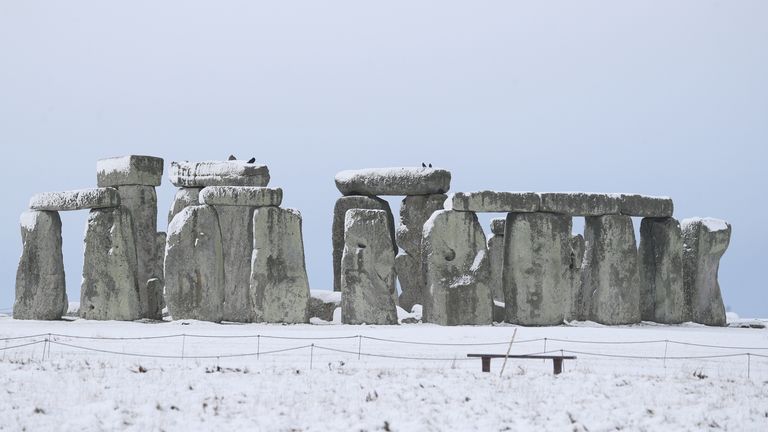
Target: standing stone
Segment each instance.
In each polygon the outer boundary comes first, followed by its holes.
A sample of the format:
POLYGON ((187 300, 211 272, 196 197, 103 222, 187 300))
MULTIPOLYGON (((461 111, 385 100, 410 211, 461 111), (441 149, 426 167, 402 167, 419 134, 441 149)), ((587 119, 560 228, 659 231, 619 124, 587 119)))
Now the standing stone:
POLYGON ((161 277, 161 274, 156 273, 158 266, 156 262, 157 210, 157 198, 154 186, 128 185, 117 187, 120 195, 121 208, 130 214, 133 224, 132 230, 135 235, 135 242, 137 253, 138 270, 137 277, 139 286, 141 318, 162 319, 161 311, 156 310, 155 299, 150 299, 150 295, 147 290, 147 283, 149 279, 161 277))
POLYGON ((400 225, 397 229, 396 234, 397 245, 404 250, 407 257, 399 255, 396 259, 396 270, 402 291, 399 297, 399 305, 406 310, 410 310, 414 305, 423 303, 424 278, 421 268, 421 247, 424 224, 434 211, 442 209, 447 198, 446 194, 434 194, 432 195, 420 195, 406 196, 402 201, 400 209, 400 225))
POLYGON ((504 258, 504 234, 492 234, 489 238, 487 243, 490 271, 490 278, 489 285, 491 289, 492 296, 495 301, 505 302, 504 292, 502 279, 504 258))
POLYGON ((346 212, 351 209, 369 209, 382 210, 386 212, 389 225, 389 231, 393 246, 393 257, 398 251, 395 241, 394 216, 392 214, 390 206, 388 202, 377 197, 361 196, 346 196, 338 199, 335 204, 332 228, 333 265, 334 275, 334 291, 341 291, 341 262, 344 245, 344 225, 346 212))
POLYGON ((444 325, 477 325, 490 324, 492 320, 492 300, 489 286, 490 272, 486 246, 486 239, 475 213, 449 210, 441 210, 434 213, 425 224, 422 257, 426 278, 425 300, 423 307, 423 321, 444 325))
POLYGON ((309 310, 310 292, 306 270, 302 231, 302 221, 300 213, 296 210, 273 207, 264 207, 253 210, 253 250, 250 280, 250 293, 253 306, 253 322, 293 323, 306 323, 309 319, 309 310))
POLYGON ((253 232, 253 221, 254 207, 249 207, 217 205, 214 207, 218 216, 221 229, 224 272, 224 293, 223 320, 235 322, 250 322, 252 318, 252 308, 250 294, 251 262, 252 258, 254 237, 253 232))
POLYGON ((718 280, 719 262, 729 245, 732 230, 731 225, 722 220, 707 218, 684 219, 681 223, 684 241, 683 256, 685 302, 688 316, 695 322, 713 326, 722 326, 726 324, 725 310, 718 280))
POLYGON ((165 280, 163 267, 166 238, 166 232, 158 232, 155 236, 155 258, 153 262, 155 266, 153 273, 156 277, 149 280, 146 285, 149 301, 149 318, 161 320, 163 315, 163 310, 165 306, 164 295, 164 290, 165 280))
POLYGON ((393 248, 387 211, 381 210, 352 209, 346 212, 345 225, 345 239, 341 269, 342 269, 341 285, 342 289, 342 322, 346 324, 398 324, 396 307, 397 299, 393 248))
POLYGON ((61 220, 58 212, 44 211, 28 211, 21 215, 22 254, 17 270, 15 292, 16 297, 12 316, 16 319, 59 320, 66 312, 68 304, 65 283, 65 276, 62 251, 61 220))
POLYGON ((95 209, 90 211, 86 229, 83 274, 79 315, 83 319, 106 320, 135 320, 142 317, 139 283, 137 279, 137 252, 134 240, 133 223, 130 213, 120 208, 113 209, 95 209))
POLYGON ((570 306, 572 253, 571 240, 571 220, 570 216, 547 213, 508 213, 504 238, 504 264, 503 281, 505 297, 506 322, 537 326, 562 324, 570 306))
POLYGON ((685 321, 683 270, 683 241, 681 228, 679 222, 672 218, 644 218, 641 223, 640 234, 639 260, 640 270, 640 294, 641 318, 645 320, 668 324, 680 323, 685 321))
POLYGON ((590 310, 589 319, 602 324, 615 325, 638 323, 640 319, 640 294, 638 278, 638 257, 635 236, 631 218, 627 216, 610 215, 606 216, 586 217, 585 238, 586 248, 584 264, 582 271, 582 282, 585 295, 585 305, 590 310))
POLYGON ((178 189, 176 193, 168 215, 168 222, 169 226, 175 216, 185 208, 191 206, 199 205, 199 195, 202 188, 183 187, 178 189))
POLYGON ((585 243, 584 238, 580 233, 571 237, 570 272, 570 284, 569 303, 565 319, 568 321, 573 320, 585 320, 589 314, 585 309, 585 296, 581 279, 582 277, 582 269, 585 252, 585 243))
POLYGON ((166 300, 170 315, 176 320, 183 319, 194 319, 206 321, 219 322, 223 320, 224 288, 224 270, 221 233, 217 214, 212 206, 200 205, 185 208, 174 218, 168 228, 164 267, 166 300))

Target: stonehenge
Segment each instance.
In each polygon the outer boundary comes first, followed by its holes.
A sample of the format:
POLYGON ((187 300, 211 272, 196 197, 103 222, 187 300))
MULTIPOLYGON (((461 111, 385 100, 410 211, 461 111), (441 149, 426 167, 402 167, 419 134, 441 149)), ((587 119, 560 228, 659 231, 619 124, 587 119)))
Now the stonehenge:
POLYGON ((270 174, 267 165, 238 161, 171 161, 168 178, 177 189, 168 213, 167 233, 159 230, 157 188, 162 182, 164 160, 158 157, 133 155, 97 160, 97 188, 35 194, 20 219, 22 250, 16 277, 15 319, 60 320, 67 306, 60 211, 88 210, 79 315, 84 320, 197 320, 219 322, 298 324, 332 322, 338 306, 343 324, 398 325, 398 307, 408 312, 421 304, 423 322, 441 325, 485 325, 502 321, 523 326, 548 326, 587 320, 606 325, 632 325, 646 320, 668 325, 692 321, 716 327, 727 324, 718 276, 720 260, 730 244, 731 225, 712 218, 675 219, 672 198, 620 193, 479 191, 450 193, 451 173, 443 168, 421 167, 373 168, 338 172, 334 180, 340 195, 334 205, 331 228, 334 291, 310 291, 300 212, 283 207, 283 189, 269 186, 270 174), (491 221, 487 236, 477 215, 487 213, 502 214, 491 221), (397 221, 386 197, 402 197, 397 221), (584 233, 573 233, 574 217, 585 217, 584 233))

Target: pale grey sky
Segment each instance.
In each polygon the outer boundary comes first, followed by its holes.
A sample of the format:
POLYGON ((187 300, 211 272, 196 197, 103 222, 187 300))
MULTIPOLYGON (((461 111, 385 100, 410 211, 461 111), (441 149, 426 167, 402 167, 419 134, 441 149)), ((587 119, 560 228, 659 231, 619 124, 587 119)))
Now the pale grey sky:
MULTIPOLYGON (((339 169, 411 165, 426 161, 453 171, 452 191, 484 189, 550 191, 578 190, 669 195, 675 199, 677 217, 708 216, 723 218, 734 224, 732 243, 722 262, 720 279, 726 304, 743 316, 768 316, 768 298, 763 270, 768 260, 764 171, 768 156, 768 1, 399 1, 375 2, 345 1, 132 1, 128 2, 0 0, 0 141, 4 160, 5 205, 0 215, 0 308, 11 307, 20 242, 18 218, 33 193, 94 186, 97 158, 127 154, 151 154, 170 160, 218 159, 233 153, 244 158, 253 156, 270 166, 274 185, 285 188, 285 205, 302 210, 309 279, 313 289, 332 287, 330 228, 332 207, 338 195, 332 178, 339 169)), ((70 300, 78 300, 85 212, 63 214, 66 270, 70 300)), ((167 181, 159 190, 161 227, 174 190, 167 181)))

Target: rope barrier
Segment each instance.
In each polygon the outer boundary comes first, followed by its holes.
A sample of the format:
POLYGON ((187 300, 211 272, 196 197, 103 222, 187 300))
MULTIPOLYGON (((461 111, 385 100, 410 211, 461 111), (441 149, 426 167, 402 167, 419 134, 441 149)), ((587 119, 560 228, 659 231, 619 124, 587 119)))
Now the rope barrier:
POLYGON ((246 353, 192 356, 188 355, 165 355, 153 354, 133 353, 114 351, 68 344, 56 341, 49 341, 50 343, 77 349, 116 355, 141 357, 152 358, 177 359, 215 359, 224 358, 247 357, 261 355, 266 355, 292 351, 308 348, 311 346, 310 345, 281 349, 277 350, 246 353))
POLYGON ((0 348, 0 351, 4 351, 19 348, 25 347, 42 343, 46 342, 43 340, 37 340, 39 341, 35 341, 23 344, 11 346, 7 346, 2 348, 0 348))
MULTIPOLYGON (((384 342, 419 345, 432 346, 482 346, 503 345, 507 345, 509 341, 501 342, 479 343, 448 343, 426 342, 411 341, 388 339, 365 336, 361 336, 362 338, 372 340, 384 342)), ((522 340, 515 342, 515 344, 543 341, 545 338, 522 340)))

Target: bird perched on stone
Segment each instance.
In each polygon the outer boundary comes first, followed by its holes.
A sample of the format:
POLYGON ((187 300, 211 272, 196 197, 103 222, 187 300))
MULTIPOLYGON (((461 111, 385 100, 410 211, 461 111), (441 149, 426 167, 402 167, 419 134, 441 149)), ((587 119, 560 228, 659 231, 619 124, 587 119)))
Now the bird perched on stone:
POLYGON ((246 162, 250 164, 251 164, 255 162, 256 160, 256 158, 254 157, 250 159, 246 162))
POLYGON ((230 155, 228 159, 230 161, 236 160, 237 159, 234 155, 230 155))
POLYGON ((427 167, 425 163, 423 161, 422 163, 422 168, 426 168, 427 167))
POLYGON ((431 168, 433 167, 432 163, 429 163, 428 167, 431 168))

